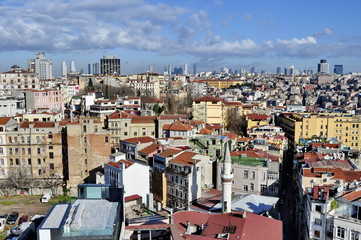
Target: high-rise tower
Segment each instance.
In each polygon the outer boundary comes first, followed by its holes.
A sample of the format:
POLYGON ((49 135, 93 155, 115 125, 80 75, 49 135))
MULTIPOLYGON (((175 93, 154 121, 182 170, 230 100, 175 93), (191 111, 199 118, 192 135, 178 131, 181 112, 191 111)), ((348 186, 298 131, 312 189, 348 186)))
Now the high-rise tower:
POLYGON ((223 165, 223 171, 221 172, 222 190, 222 213, 227 213, 231 212, 232 191, 232 183, 233 177, 230 153, 228 140, 225 144, 225 155, 223 165))
POLYGON ((112 75, 120 75, 120 59, 119 59, 115 56, 111 55, 103 56, 103 57, 104 58, 100 59, 100 73, 103 75, 107 74, 112 75))
POLYGON ((325 59, 321 59, 319 64, 318 65, 318 73, 330 74, 329 73, 329 65, 325 59))
POLYGON ((66 77, 67 75, 67 66, 65 61, 62 61, 61 69, 62 77, 66 77))
POLYGON ((71 73, 75 73, 76 71, 75 62, 74 61, 70 61, 70 71, 71 73))
POLYGON ((52 71, 52 60, 50 59, 46 59, 45 56, 45 52, 38 52, 35 57, 35 59, 29 59, 28 62, 28 67, 29 71, 33 71, 37 73, 40 80, 44 80, 51 79, 53 78, 52 71))

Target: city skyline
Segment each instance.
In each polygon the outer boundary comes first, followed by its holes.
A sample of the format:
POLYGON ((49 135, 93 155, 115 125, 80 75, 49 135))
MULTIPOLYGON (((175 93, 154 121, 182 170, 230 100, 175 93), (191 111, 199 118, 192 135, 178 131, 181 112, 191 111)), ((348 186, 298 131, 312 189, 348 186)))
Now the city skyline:
POLYGON ((53 60, 54 76, 60 76, 62 61, 69 62, 74 60, 78 71, 82 69, 86 72, 88 63, 99 62, 103 55, 116 55, 121 61, 122 74, 145 72, 151 64, 156 72, 162 72, 164 65, 183 66, 186 62, 190 66, 197 64, 197 71, 212 71, 224 67, 235 69, 249 69, 254 66, 257 71, 276 72, 276 68, 292 65, 301 70, 307 69, 316 70, 320 59, 326 59, 332 70, 334 65, 342 64, 345 72, 361 72, 358 62, 361 55, 361 31, 356 25, 357 10, 361 6, 360 2, 348 2, 341 8, 337 8, 333 1, 323 2, 305 1, 301 3, 291 3, 284 1, 212 1, 143 1, 139 0, 115 2, 111 1, 51 1, 36 0, 22 2, 2 1, 0 5, 1 12, 0 45, 1 56, 0 61, 0 71, 7 71, 14 63, 26 69, 26 60, 33 57, 36 52, 43 51, 49 59, 53 60))

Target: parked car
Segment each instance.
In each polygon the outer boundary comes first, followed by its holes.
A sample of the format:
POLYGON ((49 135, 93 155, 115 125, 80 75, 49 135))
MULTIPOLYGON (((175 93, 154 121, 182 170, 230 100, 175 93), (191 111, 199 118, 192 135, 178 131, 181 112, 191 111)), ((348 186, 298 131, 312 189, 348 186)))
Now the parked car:
POLYGON ((46 193, 42 196, 41 201, 42 202, 48 202, 52 196, 52 194, 50 193, 46 193))
POLYGON ((21 233, 20 227, 18 226, 14 227, 13 227, 10 232, 12 235, 19 236, 21 233))
POLYGON ((22 215, 19 220, 19 224, 18 222, 19 225, 23 223, 24 222, 28 222, 28 216, 26 215, 22 215))
POLYGON ((7 221, 6 223, 10 225, 15 224, 18 218, 19 214, 18 212, 14 212, 12 213, 8 216, 7 221))
POLYGON ((5 218, 5 220, 8 216, 8 214, 0 214, 0 218, 5 218))

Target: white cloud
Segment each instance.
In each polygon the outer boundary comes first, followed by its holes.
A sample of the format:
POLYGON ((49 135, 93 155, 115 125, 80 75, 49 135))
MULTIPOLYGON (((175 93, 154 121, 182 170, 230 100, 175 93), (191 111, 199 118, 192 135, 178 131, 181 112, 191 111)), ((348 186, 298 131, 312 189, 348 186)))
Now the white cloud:
POLYGON ((253 20, 253 15, 251 13, 247 13, 243 15, 242 18, 246 20, 251 21, 253 20))
POLYGON ((316 38, 320 38, 327 37, 331 36, 335 34, 335 31, 333 29, 329 28, 324 28, 322 31, 314 33, 313 36, 316 38))

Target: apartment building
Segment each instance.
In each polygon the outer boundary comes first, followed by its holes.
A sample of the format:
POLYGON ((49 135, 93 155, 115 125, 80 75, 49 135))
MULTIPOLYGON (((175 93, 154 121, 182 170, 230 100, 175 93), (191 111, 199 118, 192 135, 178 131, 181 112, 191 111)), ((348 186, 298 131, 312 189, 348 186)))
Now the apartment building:
POLYGON ((280 125, 284 131, 286 136, 289 140, 291 146, 295 146, 300 143, 300 140, 307 139, 311 139, 315 137, 331 139, 334 138, 341 142, 348 147, 355 149, 359 149, 361 146, 361 140, 360 136, 361 130, 361 119, 359 116, 355 115, 339 113, 284 113, 280 115, 280 125))
MULTIPOLYGON (((278 157, 270 154, 267 154, 259 150, 249 150, 243 151, 231 152, 233 174, 234 174, 232 189, 236 194, 250 193, 263 195, 278 196, 280 185, 279 180, 280 176, 279 169, 279 161, 278 157)), ((217 162, 217 173, 221 172, 223 164, 222 162, 217 162)), ((217 189, 221 189, 221 184, 219 173, 217 179, 217 189)))
POLYGON ((81 118, 77 120, 65 123, 63 148, 64 166, 64 179, 67 183, 67 186, 72 194, 76 194, 75 190, 77 185, 84 182, 95 182, 95 173, 99 171, 108 160, 111 152, 110 134, 104 129, 102 129, 102 122, 94 118, 81 118))
POLYGON ((26 107, 27 111, 42 108, 48 109, 52 111, 55 111, 63 113, 64 109, 64 105, 63 96, 61 90, 53 89, 48 89, 44 90, 31 90, 25 91, 26 103, 26 107))
POLYGON ((40 81, 37 74, 33 72, 27 71, 22 69, 18 66, 17 65, 13 65, 10 71, 0 73, 0 95, 10 95, 10 91, 26 89, 40 89, 40 81))

